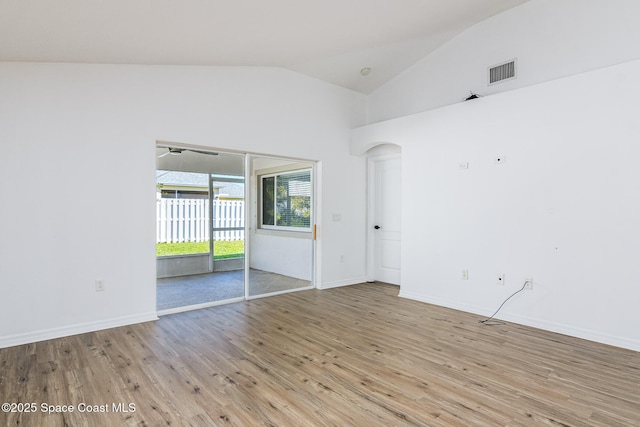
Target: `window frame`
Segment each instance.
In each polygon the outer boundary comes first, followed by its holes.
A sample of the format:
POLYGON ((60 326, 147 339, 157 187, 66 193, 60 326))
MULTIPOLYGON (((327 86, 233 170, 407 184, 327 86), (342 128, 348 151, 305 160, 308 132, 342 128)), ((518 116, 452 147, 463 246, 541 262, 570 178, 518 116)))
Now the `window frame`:
POLYGON ((257 175, 258 187, 258 229, 264 230, 289 232, 311 234, 313 230, 314 190, 314 178, 313 167, 304 167, 300 168, 281 170, 275 172, 263 173, 257 175), (309 172, 310 200, 310 206, 309 227, 287 226, 277 225, 277 193, 275 190, 278 184, 278 177, 283 176, 297 174, 303 172, 309 172), (264 179, 273 177, 274 195, 274 224, 264 224, 264 179))

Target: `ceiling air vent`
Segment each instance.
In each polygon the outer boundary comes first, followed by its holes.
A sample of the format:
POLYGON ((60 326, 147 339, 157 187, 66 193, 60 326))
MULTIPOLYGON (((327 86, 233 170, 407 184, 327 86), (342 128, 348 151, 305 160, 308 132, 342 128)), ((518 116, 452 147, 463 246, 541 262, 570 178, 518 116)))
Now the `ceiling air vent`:
POLYGON ((488 84, 491 85, 499 83, 516 78, 516 58, 507 62, 496 65, 488 69, 488 84))

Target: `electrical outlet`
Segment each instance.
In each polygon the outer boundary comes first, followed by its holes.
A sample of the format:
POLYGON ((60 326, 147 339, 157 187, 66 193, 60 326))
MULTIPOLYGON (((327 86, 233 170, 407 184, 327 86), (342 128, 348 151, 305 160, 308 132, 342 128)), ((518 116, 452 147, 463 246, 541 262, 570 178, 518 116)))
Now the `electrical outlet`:
POLYGON ((468 269, 463 269, 461 272, 461 279, 464 280, 468 280, 469 276, 468 275, 468 269))
POLYGON ((498 274, 496 278, 496 285, 505 285, 505 275, 503 274, 498 274))
POLYGON ((105 290, 105 284, 104 280, 100 279, 96 279, 95 282, 95 288, 96 292, 100 292, 105 290))
POLYGON ((528 278, 526 279, 525 280, 524 289, 529 290, 533 290, 533 280, 532 278, 528 278))

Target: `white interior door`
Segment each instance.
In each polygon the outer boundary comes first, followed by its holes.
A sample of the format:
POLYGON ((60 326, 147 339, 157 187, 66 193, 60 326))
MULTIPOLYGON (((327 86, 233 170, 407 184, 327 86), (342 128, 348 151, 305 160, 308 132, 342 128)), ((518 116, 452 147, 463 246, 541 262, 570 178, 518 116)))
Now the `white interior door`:
POLYGON ((377 159, 370 159, 370 168, 372 172, 370 176, 372 203, 370 207, 373 211, 373 215, 370 215, 370 221, 372 241, 371 253, 373 264, 370 268, 370 274, 373 274, 373 280, 399 285, 400 281, 401 213, 401 160, 399 156, 377 159))

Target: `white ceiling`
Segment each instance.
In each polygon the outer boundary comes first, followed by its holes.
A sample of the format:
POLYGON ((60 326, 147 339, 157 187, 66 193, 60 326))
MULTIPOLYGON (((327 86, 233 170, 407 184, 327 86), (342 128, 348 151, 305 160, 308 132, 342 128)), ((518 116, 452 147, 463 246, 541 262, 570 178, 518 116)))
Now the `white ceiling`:
POLYGON ((282 67, 365 93, 369 93, 434 50, 455 35, 474 24, 528 0, 54 0, 0 0, 0 60, 93 63, 184 65, 259 66, 282 67), (370 66, 370 76, 362 77, 359 70, 370 66))

